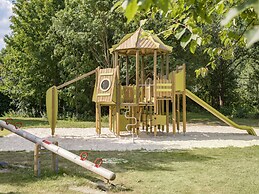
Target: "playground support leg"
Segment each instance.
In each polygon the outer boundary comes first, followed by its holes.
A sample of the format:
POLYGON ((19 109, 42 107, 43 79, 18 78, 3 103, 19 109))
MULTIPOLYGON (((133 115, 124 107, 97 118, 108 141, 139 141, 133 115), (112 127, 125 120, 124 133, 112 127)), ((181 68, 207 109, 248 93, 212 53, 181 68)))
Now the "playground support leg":
POLYGON ((96 132, 99 136, 101 133, 101 109, 100 111, 101 107, 99 103, 96 103, 96 132))
MULTIPOLYGON (((128 108, 131 110, 129 110, 129 114, 132 118, 134 116, 133 111, 134 113, 134 108, 132 106, 128 108)), ((133 131, 134 126, 131 125, 130 127, 130 131, 133 131)), ((129 121, 130 124, 133 124, 134 121, 131 119, 129 121)))
MULTIPOLYGON (((52 153, 52 165, 53 173, 54 171, 57 175, 58 171, 58 158, 57 153, 56 155, 53 151, 52 153)), ((53 142, 54 145, 58 146, 58 142, 53 142)))
POLYGON ((179 134, 180 126, 180 94, 177 94, 177 130, 179 134))
POLYGON ((140 113, 140 109, 138 106, 136 109, 136 116, 137 120, 136 129, 136 134, 138 137, 139 133, 140 121, 139 117, 140 113))
POLYGON ((152 123, 153 117, 153 113, 152 106, 149 106, 149 123, 150 133, 152 133, 152 129, 153 125, 152 126, 153 121, 152 123))
POLYGON ((157 50, 155 50, 154 53, 154 67, 153 82, 153 88, 154 92, 153 90, 154 98, 154 136, 158 135, 157 134, 157 124, 156 119, 158 111, 157 98, 157 93, 156 89, 157 85, 157 50))
POLYGON ((186 131, 186 93, 184 90, 182 100, 183 105, 182 103, 183 111, 183 132, 185 135, 186 131))
POLYGON ((113 119, 112 112, 112 106, 109 106, 109 129, 111 132, 113 128, 112 123, 112 117, 113 119))
POLYGON ((166 100, 166 132, 169 133, 169 100, 166 100))
MULTIPOLYGON (((164 100, 161 101, 161 105, 162 113, 160 114, 164 115, 165 113, 165 111, 164 100)), ((164 127, 166 126, 162 125, 161 129, 164 133, 164 127)))
POLYGON ((120 99, 121 101, 120 91, 121 87, 120 83, 119 79, 120 81, 120 67, 118 61, 118 52, 115 52, 115 61, 116 65, 115 65, 117 69, 116 68, 117 74, 117 78, 116 91, 117 95, 116 93, 116 128, 115 132, 116 130, 116 135, 117 137, 120 136, 120 112, 121 104, 120 99))
POLYGON ((157 136, 157 120, 156 122, 157 114, 157 107, 158 109, 157 105, 158 107, 157 102, 156 100, 154 103, 154 136, 157 136))
POLYGON ((40 171, 40 155, 41 145, 36 143, 34 149, 34 176, 39 177, 41 172, 40 171))
POLYGON ((146 133, 148 133, 148 117, 149 111, 148 110, 148 106, 146 106, 145 109, 145 121, 146 127, 145 125, 146 130, 146 133))
POLYGON ((172 120, 173 130, 173 134, 177 133, 176 132, 176 104, 175 99, 176 101, 175 95, 174 95, 172 103, 172 120))

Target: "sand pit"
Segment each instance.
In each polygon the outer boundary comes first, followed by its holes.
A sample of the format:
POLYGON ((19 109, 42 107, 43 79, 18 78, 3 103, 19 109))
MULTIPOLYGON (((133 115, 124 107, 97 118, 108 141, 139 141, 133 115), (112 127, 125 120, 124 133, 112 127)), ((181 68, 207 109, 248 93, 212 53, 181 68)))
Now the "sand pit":
MULTIPOLYGON (((259 145, 259 137, 249 135, 244 131, 226 126, 210 126, 198 124, 189 124, 187 127, 187 132, 185 135, 181 132, 174 135, 170 131, 170 133, 159 132, 157 137, 154 137, 152 133, 147 134, 145 131, 141 131, 139 137, 135 137, 133 143, 131 134, 125 133, 120 137, 116 137, 108 128, 103 128, 100 136, 97 135, 94 128, 60 128, 56 129, 56 135, 53 137, 50 136, 50 130, 45 128, 25 129, 29 132, 37 136, 53 141, 58 141, 60 146, 69 150, 96 150, 103 151, 116 150, 120 151, 133 150, 140 150, 155 151, 181 149, 206 148, 229 147, 227 146, 242 147, 259 145)), ((34 144, 14 134, 9 135, 1 138, 0 145, 0 151, 33 151, 34 147, 34 144)), ((256 129, 257 134, 259 134, 259 130, 256 129)))

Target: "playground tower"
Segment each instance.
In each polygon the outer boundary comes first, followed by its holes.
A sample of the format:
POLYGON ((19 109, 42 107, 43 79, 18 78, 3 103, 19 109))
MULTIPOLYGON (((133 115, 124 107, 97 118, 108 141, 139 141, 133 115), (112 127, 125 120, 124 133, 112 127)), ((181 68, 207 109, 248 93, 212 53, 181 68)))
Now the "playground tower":
POLYGON ((156 137, 158 130, 165 130, 169 132, 169 103, 171 100, 173 113, 172 119, 173 133, 176 133, 176 123, 179 131, 180 111, 180 99, 182 99, 183 115, 183 131, 185 134, 186 128, 186 108, 185 85, 185 68, 184 64, 179 70, 173 72, 169 72, 169 55, 172 51, 172 47, 164 44, 157 36, 145 31, 139 27, 135 32, 125 35, 120 42, 112 47, 110 51, 113 57, 113 67, 105 69, 97 69, 95 88, 92 101, 96 102, 96 130, 99 135, 101 132, 101 106, 109 106, 109 126, 110 130, 114 131, 118 137, 121 131, 126 129, 131 132, 138 134, 141 126, 148 132, 153 132, 156 137), (129 72, 135 69, 135 76, 131 78, 129 72))

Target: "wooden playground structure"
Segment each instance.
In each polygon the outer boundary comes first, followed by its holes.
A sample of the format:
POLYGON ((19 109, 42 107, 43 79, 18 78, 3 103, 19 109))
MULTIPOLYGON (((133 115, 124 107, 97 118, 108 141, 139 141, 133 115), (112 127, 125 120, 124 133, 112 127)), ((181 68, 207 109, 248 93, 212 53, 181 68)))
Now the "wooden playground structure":
POLYGON ((242 130, 246 130, 250 135, 257 135, 253 128, 248 126, 238 125, 209 105, 186 88, 186 69, 185 64, 178 67, 173 71, 169 69, 169 55, 172 51, 172 47, 164 44, 157 36, 145 31, 140 27, 134 32, 123 37, 121 41, 110 49, 113 59, 113 64, 111 68, 102 69, 98 68, 60 85, 49 88, 46 95, 47 114, 53 136, 54 135, 57 120, 58 108, 58 90, 91 75, 96 74, 95 86, 92 99, 96 105, 96 130, 97 134, 101 134, 101 108, 105 106, 109 108, 109 128, 119 137, 122 131, 128 130, 132 135, 139 134, 140 128, 144 129, 147 132, 153 132, 155 137, 159 131, 164 131, 169 132, 170 121, 171 121, 173 134, 180 130, 180 121, 182 121, 182 130, 185 135, 186 131, 186 97, 188 97, 225 123, 231 126, 242 130), (136 71, 134 77, 130 77, 132 69, 136 71), (179 110, 182 109, 182 114, 179 110))
POLYGON ((156 137, 158 129, 169 132, 169 110, 170 100, 172 103, 172 119, 173 133, 176 133, 176 126, 179 131, 180 115, 180 103, 182 103, 183 132, 186 133, 186 106, 185 83, 185 64, 175 71, 169 72, 169 53, 172 52, 172 48, 166 45, 156 36, 144 31, 141 27, 133 33, 126 35, 118 44, 113 46, 110 51, 113 56, 113 68, 101 69, 97 68, 95 88, 93 96, 93 100, 96 104, 96 133, 101 134, 101 106, 109 106, 109 127, 115 134, 119 136, 121 131, 125 129, 134 133, 138 134, 141 126, 148 132, 153 132, 156 137), (135 67, 135 79, 130 83, 129 71, 130 67, 135 67), (126 70, 124 73, 125 80, 122 81, 121 77, 122 68, 126 70), (153 68, 147 68, 150 61, 153 61, 153 68), (153 72, 153 75, 148 75, 146 70, 153 72), (129 61, 133 62, 136 64, 129 63, 129 61))

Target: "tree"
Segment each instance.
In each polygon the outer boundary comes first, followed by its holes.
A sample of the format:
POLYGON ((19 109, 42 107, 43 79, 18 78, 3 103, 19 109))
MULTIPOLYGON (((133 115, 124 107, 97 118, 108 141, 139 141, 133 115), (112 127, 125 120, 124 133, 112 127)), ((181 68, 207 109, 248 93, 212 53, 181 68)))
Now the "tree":
MULTIPOLYGON (((48 37, 48 42, 52 45, 53 49, 52 58, 57 59, 61 77, 63 82, 70 80, 84 73, 91 71, 99 66, 102 68, 112 67, 112 60, 108 49, 120 39, 124 34, 126 32, 130 30, 131 25, 126 26, 126 18, 122 15, 115 12, 111 12, 111 8, 114 2, 113 0, 87 0, 68 0, 65 5, 65 9, 59 11, 53 19, 53 24, 50 29, 48 37)), ((89 115, 94 115, 95 108, 92 99, 92 93, 94 85, 94 80, 95 76, 93 75, 92 77, 78 82, 60 92, 61 106, 67 112, 75 112, 74 117, 89 117, 89 115)))
MULTIPOLYGON (((193 54, 199 45, 205 45, 209 43, 210 39, 203 30, 203 26, 214 22, 219 17, 223 18, 223 14, 228 13, 224 21, 223 19, 223 23, 226 27, 221 29, 221 33, 218 35, 224 45, 228 45, 231 51, 237 44, 244 45, 246 41, 242 35, 247 33, 248 45, 250 45, 258 39, 257 25, 251 30, 247 32, 247 29, 249 29, 257 23, 259 19, 256 13, 258 14, 259 10, 258 11, 259 0, 242 1, 230 0, 232 1, 212 0, 192 0, 188 1, 184 0, 177 1, 173 0, 160 0, 156 1, 150 0, 121 0, 115 5, 113 9, 123 11, 129 22, 138 14, 147 13, 151 16, 153 16, 157 13, 161 15, 163 19, 167 21, 167 30, 163 31, 165 36, 169 36, 172 34, 181 41, 181 47, 186 48, 188 44, 190 50, 193 54), (236 34, 229 30, 230 25, 229 21, 235 17, 237 18, 233 22, 235 28, 238 21, 242 20, 245 29, 242 34, 236 34), (237 4, 241 4, 235 8, 231 8, 237 4), (239 13, 240 17, 236 17, 239 13)), ((216 52, 208 52, 211 58, 210 62, 205 66, 215 68, 215 59, 225 51, 218 52, 212 47, 210 48, 216 52)), ((203 68, 196 71, 200 75, 206 69, 203 68)))
POLYGON ((18 108, 28 110, 28 112, 32 112, 32 110, 36 110, 35 114, 39 115, 43 110, 45 103, 45 95, 43 95, 48 87, 50 82, 54 83, 57 82, 56 78, 58 78, 57 72, 56 61, 52 60, 49 47, 46 44, 46 39, 49 29, 52 24, 52 18, 58 10, 62 9, 64 5, 63 0, 33 0, 29 1, 25 0, 16 0, 13 10, 14 14, 11 19, 11 23, 12 35, 5 37, 6 49, 4 49, 3 64, 3 70, 1 73, 1 77, 3 77, 5 83, 2 87, 2 91, 11 98, 18 108))

